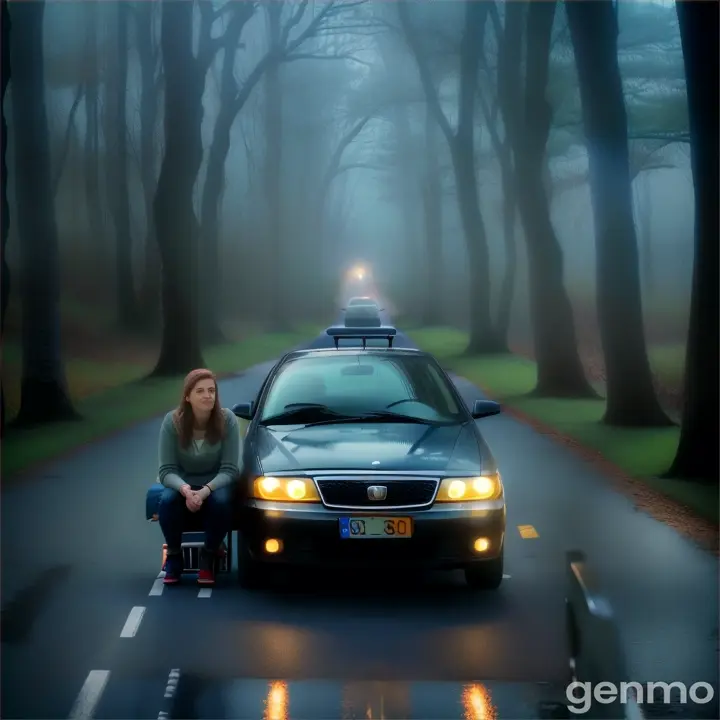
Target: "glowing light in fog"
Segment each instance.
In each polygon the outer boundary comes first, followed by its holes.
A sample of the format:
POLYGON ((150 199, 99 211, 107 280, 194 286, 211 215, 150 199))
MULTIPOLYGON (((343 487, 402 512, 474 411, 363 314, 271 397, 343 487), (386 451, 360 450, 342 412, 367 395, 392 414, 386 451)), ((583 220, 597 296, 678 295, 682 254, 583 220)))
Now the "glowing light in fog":
POLYGON ((270 683, 267 697, 265 703, 266 707, 263 720, 288 720, 288 692, 287 683, 279 681, 270 683))
POLYGON ((464 688, 462 697, 462 701, 464 712, 464 720, 495 720, 497 716, 495 707, 492 704, 489 691, 483 685, 471 685, 464 688))

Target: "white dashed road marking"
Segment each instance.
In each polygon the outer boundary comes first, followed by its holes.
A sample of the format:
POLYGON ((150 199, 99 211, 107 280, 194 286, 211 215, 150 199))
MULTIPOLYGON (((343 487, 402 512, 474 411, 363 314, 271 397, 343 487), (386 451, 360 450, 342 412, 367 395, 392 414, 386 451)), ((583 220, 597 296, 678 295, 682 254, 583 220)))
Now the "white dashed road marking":
POLYGON ((101 698, 109 679, 110 671, 106 670, 92 670, 88 675, 73 706, 69 716, 70 720, 88 720, 93 717, 93 714, 101 698))
POLYGON ((164 586, 163 580, 165 576, 165 572, 161 571, 154 582, 148 596, 159 596, 163 594, 164 586))
POLYGON ((180 675, 180 669, 172 669, 169 674, 165 691, 164 698, 172 698, 176 692, 179 681, 180 675))
POLYGON ((197 598, 210 598, 212 594, 212 588, 203 588, 199 590, 197 598))
POLYGON ((507 574, 503 574, 503 579, 510 579, 511 577, 511 575, 507 574))
POLYGON ((120 634, 120 638, 130 638, 135 636, 138 630, 144 615, 146 611, 146 607, 136 606, 131 609, 131 610, 124 626, 120 634))

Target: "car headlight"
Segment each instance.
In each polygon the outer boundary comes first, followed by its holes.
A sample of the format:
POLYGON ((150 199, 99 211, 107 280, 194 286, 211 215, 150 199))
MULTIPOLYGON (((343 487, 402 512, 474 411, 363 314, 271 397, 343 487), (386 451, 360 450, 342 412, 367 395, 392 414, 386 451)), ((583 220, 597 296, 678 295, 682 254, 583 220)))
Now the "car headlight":
POLYGON ((500 499, 503 495, 503 488, 499 471, 474 477, 464 478, 446 478, 442 479, 435 502, 464 502, 500 499))
POLYGON ((260 476, 254 480, 251 496, 258 499, 285 502, 322 502, 312 479, 306 478, 260 476))

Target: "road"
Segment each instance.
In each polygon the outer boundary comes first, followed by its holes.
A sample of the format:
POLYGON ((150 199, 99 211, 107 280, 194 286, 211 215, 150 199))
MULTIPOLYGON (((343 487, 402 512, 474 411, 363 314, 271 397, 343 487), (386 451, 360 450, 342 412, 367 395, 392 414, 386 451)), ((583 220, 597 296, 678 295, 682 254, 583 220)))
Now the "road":
MULTIPOLYGON (((286 575, 275 588, 256 593, 240 591, 233 576, 223 576, 213 590, 200 592, 194 584, 158 590, 161 538, 159 527, 144 520, 144 494, 155 473, 159 418, 145 422, 50 465, 2 489, 2 718, 282 718, 397 717, 427 718, 536 718, 539 703, 561 697, 567 674, 564 616, 563 559, 567 549, 583 549, 596 569, 620 620, 633 679, 642 682, 709 682, 717 689, 710 704, 653 709, 652 717, 717 718, 718 562, 668 527, 635 510, 628 500, 614 492, 592 465, 511 418, 501 416, 480 421, 504 476, 508 498, 507 577, 498 593, 474 593, 465 588, 460 572, 409 577, 286 575), (532 526, 534 537, 522 537, 519 526, 532 526)), ((254 397, 272 362, 220 383, 220 399, 227 407, 254 397)), ((468 404, 482 395, 465 380, 454 380, 468 404)), ((317 347, 330 344, 326 335, 310 343, 317 347)), ((396 344, 410 344, 401 333, 396 344)))

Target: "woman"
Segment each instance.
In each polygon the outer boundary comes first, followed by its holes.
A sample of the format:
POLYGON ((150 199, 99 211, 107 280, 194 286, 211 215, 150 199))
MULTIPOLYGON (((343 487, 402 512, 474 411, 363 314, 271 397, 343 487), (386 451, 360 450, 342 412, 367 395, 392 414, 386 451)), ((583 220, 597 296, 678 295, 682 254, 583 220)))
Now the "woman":
POLYGON ((160 433, 159 450, 159 480, 165 487, 159 506, 159 521, 167 546, 167 559, 165 567, 165 584, 174 584, 180 581, 183 570, 181 546, 183 532, 187 526, 188 513, 196 513, 200 516, 205 534, 205 543, 200 553, 198 584, 214 585, 214 566, 221 544, 232 526, 233 498, 232 488, 239 475, 241 442, 237 419, 231 411, 220 406, 215 375, 208 369, 196 369, 189 373, 184 382, 183 393, 179 407, 165 417, 160 433))

